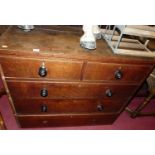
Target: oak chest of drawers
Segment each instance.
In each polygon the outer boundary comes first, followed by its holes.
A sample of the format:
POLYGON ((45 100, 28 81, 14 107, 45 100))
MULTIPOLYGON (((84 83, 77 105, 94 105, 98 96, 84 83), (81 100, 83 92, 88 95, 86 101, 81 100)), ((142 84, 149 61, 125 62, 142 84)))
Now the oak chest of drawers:
POLYGON ((97 41, 97 49, 92 51, 88 51, 79 47, 79 39, 82 32, 65 29, 61 31, 54 27, 47 28, 39 27, 32 31, 26 33, 14 26, 9 28, 1 37, 0 42, 0 69, 1 75, 15 118, 21 127, 36 127, 59 126, 91 125, 100 124, 112 124, 124 109, 133 97, 136 92, 147 77, 154 67, 154 59, 122 56, 114 55, 111 51, 106 43, 102 40, 97 41))

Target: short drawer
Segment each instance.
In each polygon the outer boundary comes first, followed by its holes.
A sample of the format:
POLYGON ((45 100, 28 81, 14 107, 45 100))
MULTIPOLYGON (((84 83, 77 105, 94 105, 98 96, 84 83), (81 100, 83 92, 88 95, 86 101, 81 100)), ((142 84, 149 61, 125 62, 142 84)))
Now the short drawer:
POLYGON ((25 128, 36 127, 47 127, 72 126, 90 125, 105 124, 111 124, 115 121, 118 116, 118 114, 84 114, 76 115, 78 114, 73 115, 69 114, 67 115, 48 115, 44 116, 40 115, 17 115, 17 119, 19 122, 21 126, 21 127, 25 128))
POLYGON ((101 99, 94 99, 90 100, 82 99, 81 100, 71 99, 58 100, 58 99, 53 100, 45 99, 14 99, 15 109, 16 107, 16 112, 19 114, 51 114, 76 113, 85 113, 89 112, 90 113, 97 112, 104 113, 119 112, 122 107, 124 103, 120 101, 112 101, 101 99))
POLYGON ((152 66, 138 65, 130 65, 120 64, 106 63, 102 63, 88 62, 85 68, 85 71, 83 75, 83 80, 85 81, 89 80, 98 81, 109 81, 126 82, 132 82, 141 83, 148 75, 151 71, 152 70, 152 66))
POLYGON ((10 91, 12 97, 29 98, 51 99, 83 99, 102 98, 107 98, 113 100, 125 99, 131 95, 135 90, 139 86, 130 84, 131 85, 125 84, 113 84, 103 83, 105 84, 99 83, 93 83, 73 82, 75 83, 69 82, 37 82, 23 81, 19 81, 7 80, 7 84, 10 91))
POLYGON ((8 77, 27 78, 32 78, 49 79, 68 80, 80 80, 81 75, 82 61, 78 61, 66 60, 57 59, 49 60, 33 59, 15 58, 0 58, 0 62, 2 66, 4 73, 5 76, 8 77))

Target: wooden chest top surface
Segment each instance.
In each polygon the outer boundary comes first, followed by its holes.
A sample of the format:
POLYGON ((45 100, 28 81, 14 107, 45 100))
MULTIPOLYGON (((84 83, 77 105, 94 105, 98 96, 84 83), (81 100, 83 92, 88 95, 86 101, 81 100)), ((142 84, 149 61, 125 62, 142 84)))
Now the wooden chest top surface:
POLYGON ((3 34, 0 38, 0 53, 6 54, 6 51, 10 52, 14 52, 14 54, 31 55, 36 54, 35 49, 40 50, 41 51, 37 54, 47 56, 52 55, 60 57, 67 56, 71 58, 86 58, 88 59, 93 56, 94 58, 99 59, 105 58, 108 59, 118 59, 121 61, 122 58, 131 61, 143 60, 144 61, 154 61, 154 59, 152 58, 135 57, 129 56, 116 55, 112 53, 112 51, 107 44, 103 39, 99 40, 97 40, 97 48, 94 50, 90 50, 84 49, 80 47, 80 37, 81 37, 83 33, 81 28, 75 28, 67 26, 36 26, 35 29, 29 32, 25 32, 17 27, 18 26, 9 26, 9 27, 3 34))

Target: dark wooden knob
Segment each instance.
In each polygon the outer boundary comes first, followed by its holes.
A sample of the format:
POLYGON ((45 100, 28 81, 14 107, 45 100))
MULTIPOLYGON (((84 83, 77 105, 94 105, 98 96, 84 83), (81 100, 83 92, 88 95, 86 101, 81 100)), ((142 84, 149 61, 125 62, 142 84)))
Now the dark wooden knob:
POLYGON ((104 110, 103 105, 99 104, 98 106, 97 104, 97 110, 99 111, 103 111, 104 110))
POLYGON ((40 95, 43 97, 47 97, 48 95, 48 90, 47 89, 43 89, 40 91, 40 95))
POLYGON ((46 105, 42 105, 41 108, 41 112, 47 112, 48 108, 46 105))
POLYGON ((121 70, 117 70, 115 73, 115 79, 121 79, 123 76, 123 74, 121 70))
POLYGON ((47 70, 44 63, 42 63, 41 67, 39 69, 38 73, 41 77, 45 77, 47 74, 47 70))
POLYGON ((106 92, 106 96, 108 97, 112 97, 113 95, 113 93, 111 89, 107 89, 106 92))

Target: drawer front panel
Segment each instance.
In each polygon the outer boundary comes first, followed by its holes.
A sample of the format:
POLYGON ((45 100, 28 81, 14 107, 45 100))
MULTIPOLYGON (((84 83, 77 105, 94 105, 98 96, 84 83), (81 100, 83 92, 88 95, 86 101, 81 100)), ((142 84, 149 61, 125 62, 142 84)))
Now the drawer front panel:
POLYGON ((12 96, 18 98, 18 97, 23 98, 28 98, 55 99, 63 99, 68 98, 81 99, 103 98, 107 98, 113 100, 117 100, 129 97, 138 86, 136 85, 123 85, 109 84, 89 83, 68 83, 59 83, 35 82, 29 82, 20 81, 16 82, 12 81, 7 81, 8 87, 12 96), (107 96, 107 90, 110 90, 112 94, 111 97, 107 96))
POLYGON ((18 116, 17 119, 18 119, 21 126, 22 127, 26 128, 29 127, 50 127, 67 126, 75 126, 88 125, 105 124, 112 124, 118 116, 118 114, 101 115, 99 114, 86 114, 84 115, 60 115, 42 116, 36 116, 38 115, 32 116, 18 116))
POLYGON ((148 75, 152 69, 152 66, 148 66, 132 65, 116 64, 98 63, 93 63, 89 62, 86 66, 84 75, 83 76, 83 80, 87 80, 108 81, 128 82, 134 82, 139 83, 143 81, 148 75))
POLYGON ((32 78, 51 79, 70 80, 80 80, 81 75, 82 61, 80 62, 81 61, 62 60, 43 60, 31 59, 13 58, 0 58, 0 60, 1 64, 4 69, 4 75, 7 77, 13 77, 28 78, 32 78))
POLYGON ((94 99, 90 100, 82 99, 84 100, 79 100, 71 99, 73 100, 66 99, 62 100, 54 99, 56 100, 42 99, 14 99, 15 109, 16 107, 16 112, 19 114, 45 114, 52 113, 50 114, 67 113, 85 113, 90 112, 88 113, 96 112, 105 113, 112 112, 116 112, 120 111, 121 108, 123 103, 120 101, 116 101, 100 100, 94 99))

